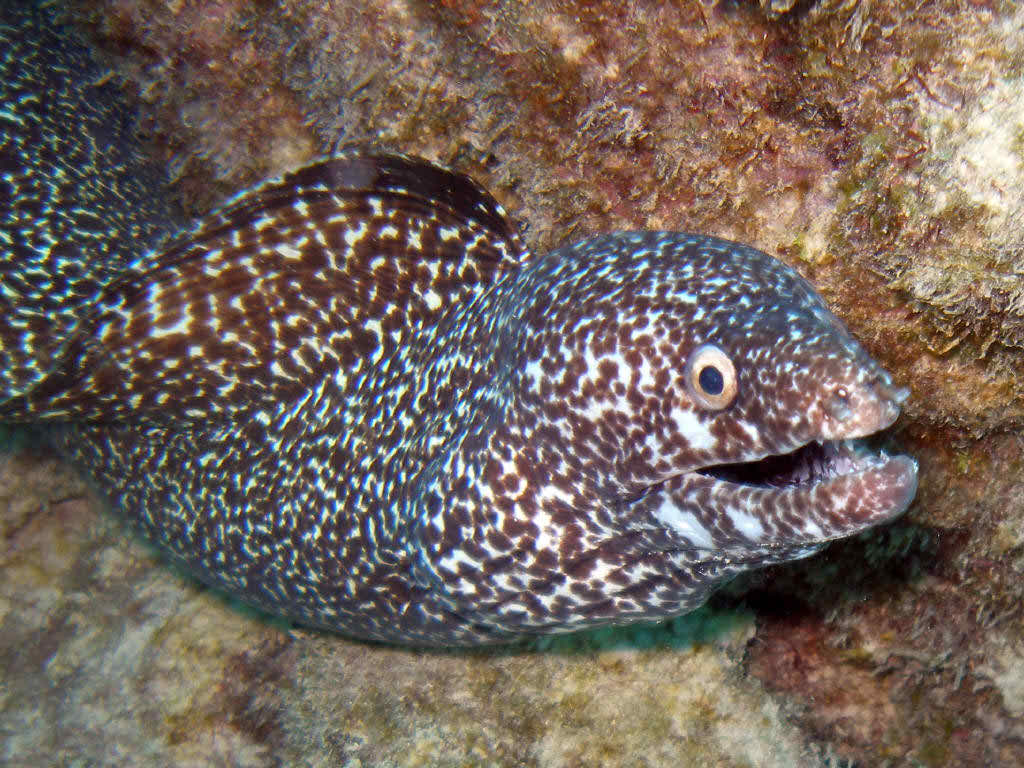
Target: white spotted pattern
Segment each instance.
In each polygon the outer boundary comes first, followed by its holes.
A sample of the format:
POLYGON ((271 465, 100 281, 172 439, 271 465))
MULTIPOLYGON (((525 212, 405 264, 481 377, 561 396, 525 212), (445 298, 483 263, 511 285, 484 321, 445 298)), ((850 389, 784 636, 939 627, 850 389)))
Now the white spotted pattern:
POLYGON ((0 418, 51 423, 53 439, 142 533, 198 577, 262 608, 304 623, 380 640, 435 645, 487 643, 527 634, 678 615, 699 605, 719 584, 740 571, 810 554, 826 542, 889 519, 908 505, 917 477, 912 460, 863 454, 848 441, 891 424, 905 395, 832 316, 806 280, 765 254, 737 243, 674 232, 617 233, 575 243, 543 256, 529 255, 498 204, 471 180, 415 158, 352 149, 245 191, 180 236, 144 254, 117 249, 154 231, 151 208, 133 192, 114 204, 83 180, 58 184, 67 168, 116 189, 127 164, 109 163, 91 136, 105 136, 90 110, 67 109, 82 97, 81 49, 61 46, 36 20, 0 27, 0 55, 9 82, 36 82, 48 68, 59 73, 60 98, 0 116, 16 143, 19 168, 3 177, 13 200, 39 193, 39 209, 0 208, 4 222, 0 334, 0 418), (695 407, 683 376, 691 353, 710 343, 736 368, 736 396, 717 410, 695 407), (25 143, 30 120, 48 135, 73 119, 81 131, 62 129, 50 150, 68 161, 58 169, 25 143))

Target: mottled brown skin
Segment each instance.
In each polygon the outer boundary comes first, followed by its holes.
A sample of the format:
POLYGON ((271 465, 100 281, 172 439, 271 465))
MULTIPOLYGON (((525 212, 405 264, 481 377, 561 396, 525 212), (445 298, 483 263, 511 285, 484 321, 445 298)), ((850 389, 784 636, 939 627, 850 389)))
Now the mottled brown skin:
POLYGON ((147 163, 136 138, 134 120, 121 102, 120 93, 70 31, 53 21, 58 9, 39 10, 24 0, 1 0, 0 7, 0 219, 3 238, 0 247, 0 381, 0 400, 28 391, 44 379, 85 308, 104 284, 127 267, 140 251, 180 225, 177 212, 166 196, 152 192, 162 188, 161 174, 147 163))
MULTIPOLYGON (((51 423, 54 440, 139 530, 200 578, 276 614, 365 638, 430 645, 470 644, 683 613, 702 603, 716 586, 739 571, 810 554, 829 541, 889 519, 905 510, 917 482, 913 460, 868 455, 846 442, 890 425, 905 396, 828 311, 808 283, 765 253, 721 239, 667 232, 621 233, 593 238, 536 258, 527 252, 496 202, 470 180, 414 158, 352 149, 246 191, 173 242, 143 255, 102 284, 52 346, 62 350, 40 383, 0 403, 0 417, 51 423)), ((6 335, 31 359, 33 339, 8 326, 6 335)))

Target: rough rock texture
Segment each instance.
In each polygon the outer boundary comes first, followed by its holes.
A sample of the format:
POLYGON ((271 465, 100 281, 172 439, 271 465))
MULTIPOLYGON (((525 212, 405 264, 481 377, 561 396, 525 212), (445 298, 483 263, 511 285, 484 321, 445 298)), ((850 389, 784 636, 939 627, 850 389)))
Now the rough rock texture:
POLYGON ((894 438, 922 461, 920 495, 904 520, 804 563, 750 577, 697 616, 656 629, 592 636, 540 652, 422 655, 285 630, 199 589, 156 561, 46 458, 22 452, 3 461, 2 623, 4 754, 6 762, 201 765, 809 765, 850 760, 862 765, 1024 765, 1024 437, 1024 24, 1024 9, 1001 1, 733 3, 399 1, 170 2, 111 0, 81 3, 81 20, 140 102, 156 148, 187 207, 201 211, 239 187, 345 141, 373 139, 468 171, 501 198, 537 250, 586 234, 624 228, 676 228, 741 239, 785 259, 809 277, 858 336, 913 394, 894 438))

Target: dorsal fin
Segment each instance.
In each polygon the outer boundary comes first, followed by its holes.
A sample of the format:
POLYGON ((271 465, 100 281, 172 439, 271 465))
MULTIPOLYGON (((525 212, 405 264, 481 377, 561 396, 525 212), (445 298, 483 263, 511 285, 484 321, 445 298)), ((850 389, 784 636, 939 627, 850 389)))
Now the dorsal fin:
POLYGON ((526 251, 498 203, 470 179, 424 161, 393 154, 352 151, 312 164, 246 191, 198 223, 192 232, 149 255, 109 286, 57 372, 33 391, 0 409, 8 418, 112 419, 145 414, 156 418, 203 419, 243 409, 272 407, 310 390, 321 378, 351 370, 360 359, 391 353, 419 329, 430 328, 448 308, 471 299, 525 259, 526 251))
POLYGON ((104 286, 169 229, 179 226, 161 174, 149 164, 141 150, 131 112, 125 108, 117 85, 107 80, 73 30, 60 25, 57 4, 5 2, 0 17, 0 250, 0 401, 30 391, 57 366, 75 330, 104 286))

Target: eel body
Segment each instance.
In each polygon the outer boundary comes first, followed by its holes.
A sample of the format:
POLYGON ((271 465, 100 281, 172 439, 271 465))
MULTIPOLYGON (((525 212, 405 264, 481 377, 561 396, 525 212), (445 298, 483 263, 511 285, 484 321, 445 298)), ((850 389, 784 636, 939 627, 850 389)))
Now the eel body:
POLYGON ((144 180, 130 137, 113 134, 109 109, 90 122, 66 105, 90 88, 77 44, 41 45, 56 33, 39 17, 8 12, 0 42, 4 60, 3 148, 0 420, 42 424, 62 451, 139 531, 199 578, 274 614, 363 638, 426 645, 465 645, 678 615, 699 606, 715 588, 738 572, 799 557, 903 513, 915 493, 917 466, 911 458, 872 453, 854 441, 891 425, 905 396, 795 271, 754 248, 714 238, 673 232, 626 232, 595 237, 540 255, 529 253, 498 204, 471 180, 418 159, 368 150, 345 151, 248 190, 174 237, 147 248, 173 221, 158 186, 144 180), (61 123, 78 120, 44 158, 24 136, 49 137, 61 123), (12 61, 29 57, 38 75, 12 87, 12 61), (90 194, 86 177, 98 180, 114 197, 90 194), (40 89, 63 89, 66 99, 46 99, 40 89), (119 159, 87 148, 118 146, 119 159))

